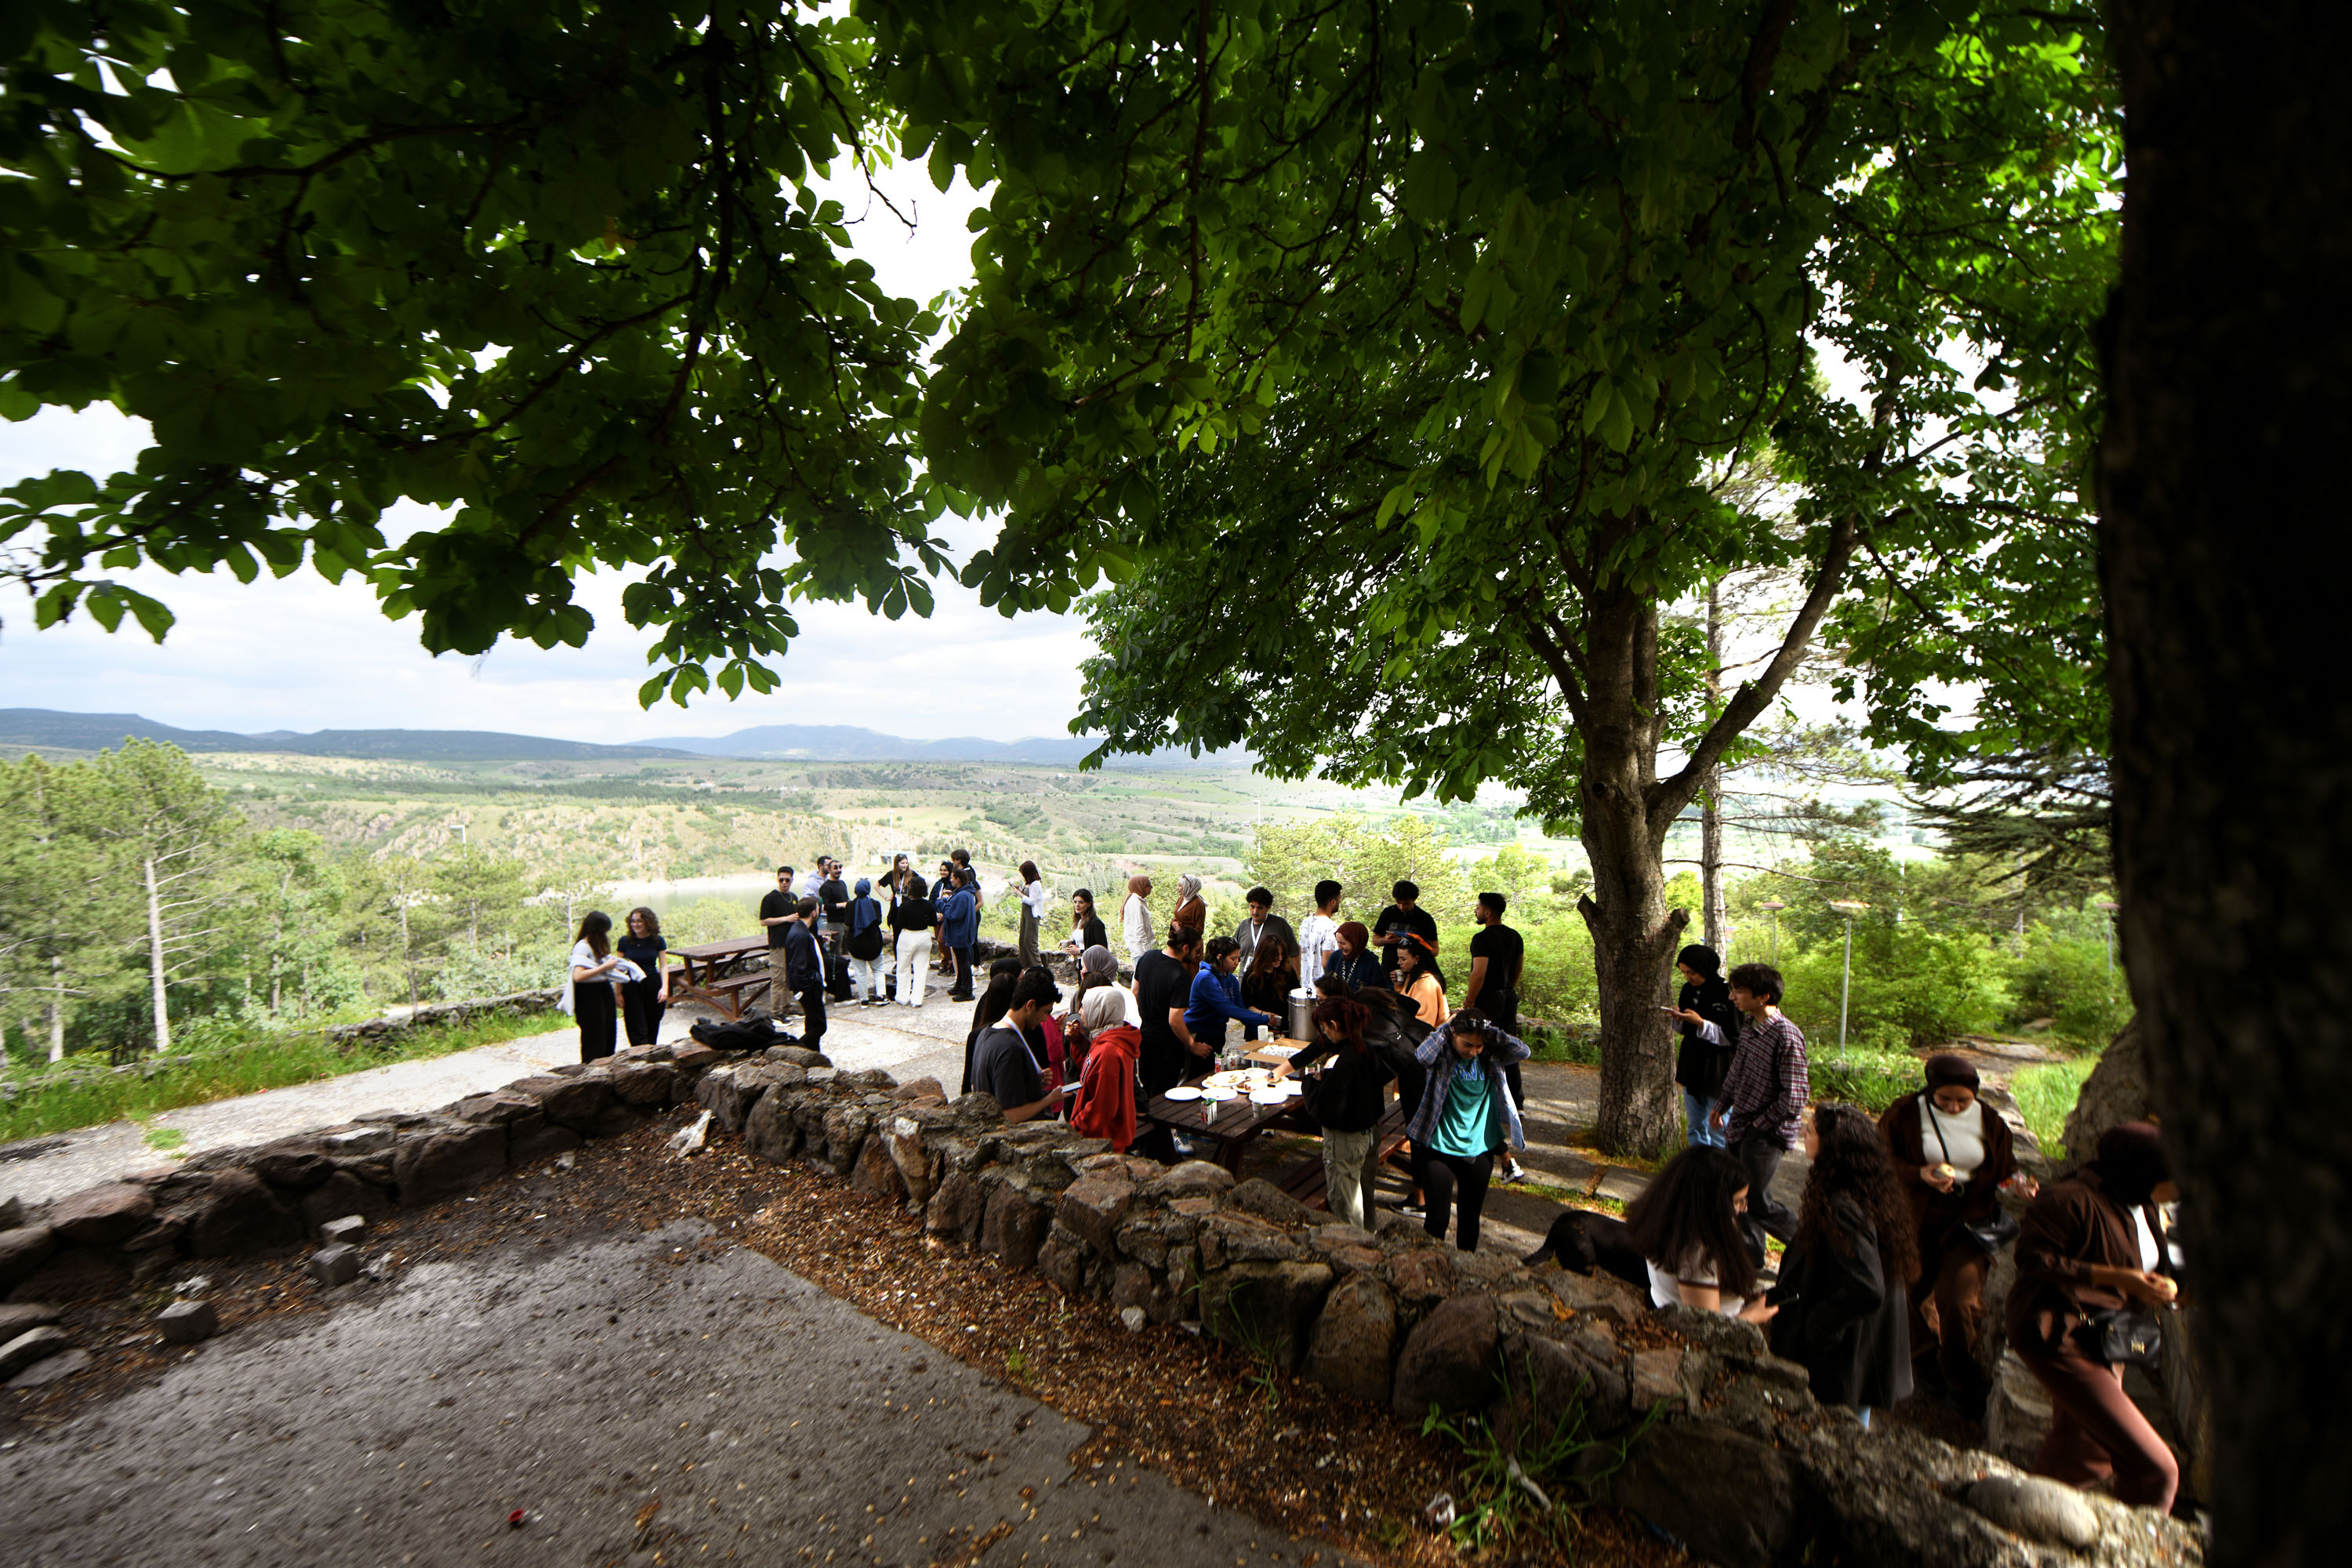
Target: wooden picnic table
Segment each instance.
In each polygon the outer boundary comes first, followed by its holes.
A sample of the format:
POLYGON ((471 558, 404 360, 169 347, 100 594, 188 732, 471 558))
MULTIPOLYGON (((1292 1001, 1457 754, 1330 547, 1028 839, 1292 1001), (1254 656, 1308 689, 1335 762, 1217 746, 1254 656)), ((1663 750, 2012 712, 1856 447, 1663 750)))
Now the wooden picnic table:
POLYGON ((750 967, 751 958, 770 952, 766 935, 719 941, 672 951, 670 956, 681 962, 684 980, 671 982, 672 997, 698 1001, 734 1020, 769 991, 772 975, 769 969, 750 967))
MULTIPOLYGON (((1155 1096, 1144 1113, 1150 1121, 1184 1132, 1189 1139, 1208 1136, 1221 1142, 1216 1163, 1237 1173, 1248 1143, 1269 1128, 1279 1127, 1319 1135, 1319 1126, 1305 1110, 1299 1097, 1288 1097, 1280 1104, 1258 1104, 1244 1094, 1228 1100, 1173 1100, 1164 1095, 1155 1096)), ((1270 1066, 1286 1058, 1259 1051, 1248 1052, 1248 1058, 1270 1066)), ((1205 1072, 1185 1081, 1192 1087, 1201 1088, 1209 1075, 1205 1072)), ((1276 1040, 1273 1044, 1297 1045, 1301 1042, 1276 1040)))

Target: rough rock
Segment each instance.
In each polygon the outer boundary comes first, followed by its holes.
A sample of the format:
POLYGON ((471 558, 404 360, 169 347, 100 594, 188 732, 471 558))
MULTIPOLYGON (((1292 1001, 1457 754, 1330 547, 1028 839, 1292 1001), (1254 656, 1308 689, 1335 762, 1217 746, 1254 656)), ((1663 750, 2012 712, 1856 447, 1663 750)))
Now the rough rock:
MULTIPOLYGON (((836 1176, 845 1176, 856 1168, 856 1161, 874 1122, 873 1113, 860 1104, 836 1105, 825 1112, 822 1123, 824 1135, 821 1165, 836 1176)), ((818 1157, 812 1152, 809 1156, 813 1160, 818 1157)))
POLYGON ((724 1059, 721 1053, 713 1048, 697 1044, 677 1047, 672 1061, 683 1072, 700 1073, 724 1059))
POLYGON ((1346 1275, 1329 1293, 1309 1337, 1300 1375, 1335 1393, 1379 1405, 1389 1402, 1398 1329, 1397 1305, 1393 1294, 1372 1273, 1356 1272, 1346 1275))
MULTIPOLYGON (((299 1241, 307 1229, 296 1213, 280 1201, 259 1178, 246 1171, 232 1169, 213 1173, 205 1194, 191 1219, 187 1235, 188 1250, 197 1258, 215 1258, 299 1241)), ((502 1146, 503 1137, 494 1131, 485 1130, 483 1134, 502 1146)))
POLYGON ((761 1097, 746 1118, 743 1131, 745 1152, 757 1158, 773 1164, 784 1164, 800 1150, 803 1136, 782 1096, 772 1092, 761 1097))
POLYGON ((1125 1261, 1112 1270, 1109 1299, 1114 1309, 1123 1313, 1131 1309, 1140 1310, 1147 1321, 1164 1323, 1176 1321, 1176 1304, 1173 1295, 1152 1270, 1138 1263, 1125 1261))
POLYGON ((1727 1568, 1769 1568, 1793 1555, 1801 1521, 1801 1494, 1797 1469, 1779 1449, 1752 1436, 1705 1423, 1676 1422, 1653 1427, 1629 1447, 1624 1466, 1601 1481, 1597 1490, 1604 1501, 1641 1517, 1687 1546, 1695 1556, 1727 1568))
POLYGON ((515 1169, 579 1147, 583 1142, 581 1134, 571 1129, 552 1124, 541 1114, 508 1123, 507 1163, 515 1169))
POLYGON ((1785 1450, 1800 1466, 1820 1515, 1814 1531, 1838 1542, 1841 1559, 1866 1568, 2021 1568, 2035 1558, 2006 1532, 1949 1494, 1997 1464, 1889 1422, 1866 1434, 1855 1421, 1823 1421, 1801 1434, 1783 1426, 1785 1450))
POLYGON ((874 1134, 874 1141, 885 1147, 898 1171, 910 1206, 919 1210, 928 1205, 933 1191, 930 1157, 923 1136, 924 1123, 918 1116, 898 1113, 889 1118, 886 1128, 874 1134))
POLYGON ((1603 1435, 1622 1429, 1642 1415, 1612 1342, 1597 1333, 1573 1332, 1558 1338, 1536 1334, 1517 1334, 1503 1342, 1499 1351, 1508 1402, 1525 1405, 1543 1417, 1557 1419, 1560 1413, 1580 1410, 1590 1433, 1603 1435))
POLYGON ((396 1133, 391 1127, 369 1125, 330 1130, 317 1136, 317 1140, 322 1149, 331 1156, 346 1159, 378 1153, 391 1149, 396 1142, 396 1133))
POLYGON ((313 1253, 306 1262, 306 1270, 320 1286, 330 1288, 348 1284, 356 1279, 360 1271, 361 1258, 357 1247, 346 1244, 336 1244, 323 1247, 313 1253))
MULTIPOLYGON (((841 1074, 836 1081, 866 1092, 892 1093, 898 1087, 897 1079, 886 1070, 877 1068, 841 1074)), ((803 1065, 813 1068, 833 1065, 821 1057, 818 1061, 803 1065)))
POLYGON ((451 1114, 459 1120, 478 1124, 504 1126, 527 1117, 541 1117, 544 1115, 541 1100, 530 1095, 500 1090, 462 1099, 451 1109, 451 1114))
POLYGON ((117 1292, 131 1281, 131 1268, 121 1252, 117 1248, 73 1247, 56 1251, 9 1294, 14 1301, 71 1301, 117 1292))
POLYGON ((2019 1466, 2029 1465, 2048 1435, 2055 1415, 2047 1391, 2012 1352, 2004 1355, 1998 1368, 1985 1409, 1984 1425, 1989 1450, 2019 1466))
POLYGON ((1624 1281, 1605 1273, 1586 1275, 1565 1269, 1554 1269, 1539 1275, 1542 1281, 1570 1311, 1594 1314, 1622 1326, 1639 1321, 1651 1308, 1645 1293, 1637 1292, 1624 1281))
POLYGON ((2097 1138, 2105 1131, 2126 1122, 2149 1119, 2155 1109, 2147 1078, 2142 1032, 2136 1019, 2126 1025, 2097 1059, 2066 1119, 2063 1131, 2065 1157, 2062 1167, 2068 1172, 2095 1156, 2097 1138))
POLYGON ((1098 1257, 1091 1257, 1086 1243, 1066 1226, 1057 1221, 1051 1226, 1037 1256, 1036 1266, 1038 1273, 1067 1296, 1087 1295, 1091 1264, 1093 1273, 1105 1271, 1098 1257))
POLYGON ((403 1146, 394 1159, 394 1172, 401 1205, 407 1208, 430 1204, 471 1189, 498 1176, 507 1167, 509 1137, 508 1129, 497 1126, 468 1126, 438 1132, 403 1146))
POLYGON ((1144 1195, 1150 1199, 1215 1198, 1231 1192, 1236 1184, 1233 1173, 1223 1167, 1205 1161, 1193 1160, 1179 1163, 1145 1185, 1144 1195))
POLYGON ((614 1095, 623 1102, 642 1108, 658 1108, 670 1103, 677 1076, 676 1069, 666 1062, 639 1061, 617 1064, 611 1074, 614 1095))
POLYGON ((1151 1270, 1165 1271, 1171 1246, 1185 1239, 1181 1234, 1171 1238, 1171 1226, 1160 1215, 1148 1212, 1140 1215, 1131 1215, 1119 1227, 1115 1237, 1117 1251, 1123 1257, 1134 1259, 1151 1270))
POLYGON ((89 1352, 81 1348, 70 1348, 58 1354, 47 1357, 6 1380, 5 1386, 11 1390, 24 1390, 47 1386, 88 1369, 94 1363, 89 1352))
POLYGON ((219 1331, 217 1310, 210 1301, 180 1300, 164 1308, 156 1317, 156 1325, 164 1342, 175 1344, 194 1343, 211 1338, 219 1331))
POLYGON ((893 1092, 893 1097, 902 1100, 913 1100, 920 1099, 944 1098, 943 1087, 936 1077, 923 1076, 898 1085, 893 1092))
POLYGON ((1295 1228, 1313 1223, 1315 1213, 1304 1204, 1261 1178, 1253 1178, 1234 1186, 1228 1195, 1228 1206, 1255 1215, 1280 1227, 1295 1228))
POLYGON ((999 1184, 987 1200, 980 1237, 981 1248, 998 1257, 1010 1266, 1025 1268, 1034 1266, 1049 1225, 1048 1209, 1012 1182, 999 1184))
POLYGON ((1201 1224, 1198 1239, 1204 1268, 1211 1271, 1234 1263, 1297 1261, 1304 1258, 1304 1249, 1289 1232, 1253 1216, 1237 1213, 1222 1212, 1207 1216, 1201 1224))
POLYGON ((133 1183, 111 1183, 79 1191, 56 1202, 47 1221, 61 1240, 71 1244, 100 1246, 118 1244, 142 1229, 156 1211, 154 1203, 146 1187, 133 1183))
POLYGON ((336 1171, 336 1165, 318 1142, 310 1139, 284 1140, 261 1148, 247 1163, 249 1169, 273 1186, 299 1194, 324 1183, 336 1171))
POLYGON ((69 1349, 73 1342, 67 1331, 54 1324, 32 1328, 0 1345, 0 1380, 9 1379, 35 1363, 69 1349))
POLYGON ((539 1100, 541 1110, 551 1123, 586 1134, 601 1114, 612 1104, 614 1090, 609 1079, 584 1076, 567 1079, 529 1079, 509 1086, 511 1089, 533 1095, 539 1100))
POLYGON ((1433 1404, 1450 1413, 1485 1405, 1496 1392, 1496 1370, 1499 1327, 1496 1306, 1489 1297, 1475 1294, 1451 1298, 1436 1306, 1411 1331, 1399 1358, 1392 1384, 1391 1407, 1401 1417, 1419 1421, 1433 1404))
POLYGON ((30 1329, 57 1321, 60 1315, 58 1308, 45 1302, 27 1301, 0 1305, 0 1343, 4 1343, 30 1329))
POLYGON ((863 1141, 850 1176, 852 1191, 866 1195, 901 1201, 907 1196, 904 1181, 884 1137, 869 1136, 863 1141))
POLYGON ((354 1244, 366 1233, 369 1225, 364 1217, 357 1215, 349 1215, 325 1223, 316 1228, 320 1239, 324 1245, 354 1244))
POLYGON ((0 1232, 21 1227, 24 1223, 26 1211, 22 1199, 16 1195, 12 1194, 0 1201, 0 1232))
POLYGON ((1168 1288, 1174 1301, 1178 1321, 1197 1321, 1201 1309, 1202 1272, 1197 1249, 1189 1244, 1170 1248, 1167 1274, 1168 1288))
POLYGON ((1430 1249, 1405 1252, 1390 1258, 1387 1267, 1388 1279, 1401 1304, 1412 1316, 1452 1294, 1455 1279, 1450 1252, 1430 1249))
POLYGON ((653 1113, 646 1108, 615 1100, 610 1102, 579 1131, 587 1137, 603 1139, 622 1136, 644 1125, 653 1113))
POLYGON ((798 1046, 780 1046, 769 1047, 765 1054, 768 1059, 782 1061, 807 1068, 829 1068, 835 1066, 830 1058, 819 1051, 798 1046))
POLYGON ((9 1289, 36 1271, 56 1250, 57 1239, 51 1226, 42 1224, 0 1231, 0 1289, 9 1289))
POLYGON ((971 1246, 978 1243, 984 1220, 986 1199, 976 1178, 965 1170, 949 1168, 926 1207, 925 1224, 928 1233, 971 1246))
POLYGON ((1646 1409, 1663 1403, 1670 1408, 1689 1403, 1689 1391, 1683 1378, 1684 1350, 1675 1346, 1634 1352, 1631 1361, 1631 1375, 1633 1399, 1637 1406, 1646 1409))
POLYGON ((2077 1490, 2044 1477, 1990 1476, 1971 1483, 1961 1493, 1963 1501, 2000 1527, 2029 1539, 2084 1551, 2096 1544, 2101 1531, 2097 1513, 2077 1490))
POLYGON ((1296 1366, 1312 1321, 1331 1287, 1334 1273, 1327 1264, 1292 1261, 1246 1261, 1205 1274, 1202 1292, 1202 1317, 1204 1331, 1215 1338, 1231 1342, 1286 1371, 1296 1366))
POLYGON ((1099 1170, 1083 1176, 1061 1193, 1056 1205, 1057 1218, 1097 1255, 1107 1258, 1117 1255, 1118 1231, 1135 1198, 1135 1188, 1123 1173, 1099 1170))

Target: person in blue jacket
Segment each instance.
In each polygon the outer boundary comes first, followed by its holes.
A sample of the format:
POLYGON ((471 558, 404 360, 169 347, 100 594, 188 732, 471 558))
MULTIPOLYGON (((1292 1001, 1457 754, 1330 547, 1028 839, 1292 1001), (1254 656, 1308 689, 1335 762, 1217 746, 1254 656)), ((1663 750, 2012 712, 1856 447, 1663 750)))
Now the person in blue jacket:
POLYGON ((949 999, 973 1001, 973 952, 981 920, 975 873, 967 867, 957 871, 955 886, 940 902, 942 944, 948 949, 955 974, 949 999))
POLYGON ((1212 1055, 1223 1050, 1227 1021, 1280 1026, 1276 1016, 1244 1005, 1235 972, 1239 966, 1240 943, 1233 937, 1219 937, 1207 943, 1206 961, 1195 973, 1183 1019, 1195 1041, 1208 1045, 1212 1055))

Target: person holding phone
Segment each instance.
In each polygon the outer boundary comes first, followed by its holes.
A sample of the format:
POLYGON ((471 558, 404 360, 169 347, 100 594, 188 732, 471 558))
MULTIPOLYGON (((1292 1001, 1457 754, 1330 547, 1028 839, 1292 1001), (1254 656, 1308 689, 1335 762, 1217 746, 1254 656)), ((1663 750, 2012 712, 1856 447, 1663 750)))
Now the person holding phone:
POLYGON ((1675 965, 1683 983, 1676 1004, 1664 1010, 1677 1020, 1681 1042, 1677 1050, 1675 1079, 1685 1100, 1687 1142, 1694 1145, 1724 1146, 1723 1134, 1714 1118, 1738 1034, 1738 1013, 1730 1001, 1729 989, 1720 973, 1721 959, 1712 948, 1692 943, 1678 953, 1675 965), (1701 1030, 1706 1024, 1714 1026, 1717 1038, 1709 1038, 1701 1030))

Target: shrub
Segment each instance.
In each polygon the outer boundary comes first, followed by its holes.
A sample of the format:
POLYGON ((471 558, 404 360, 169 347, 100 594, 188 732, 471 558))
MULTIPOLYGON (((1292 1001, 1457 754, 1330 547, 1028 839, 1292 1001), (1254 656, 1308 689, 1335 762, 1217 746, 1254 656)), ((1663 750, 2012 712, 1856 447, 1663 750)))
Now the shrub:
POLYGON ((1840 1057, 1832 1038, 1824 1045, 1809 1040, 1809 1075, 1813 1100, 1843 1100, 1877 1113, 1900 1098, 1922 1087, 1921 1062, 1908 1052, 1852 1047, 1840 1057))
MULTIPOLYGON (((1966 1034, 1983 1032, 1997 1026, 2008 1005, 2007 963, 1986 936, 1973 931, 1948 936, 1907 925, 1855 931, 1847 1034, 1849 1044, 1874 1050, 1897 1051, 1932 1047, 1966 1034)), ((1803 1027, 1818 1053, 1834 1047, 1837 1040, 1843 949, 1842 937, 1785 955, 1781 967, 1788 989, 1782 1008, 1803 1027)))
POLYGON ((2068 1157, 2063 1140, 2064 1123, 2079 1098, 2084 1081, 2099 1058, 2095 1053, 2060 1063, 2026 1069, 2012 1079, 2011 1090, 2026 1123, 2042 1150, 2053 1158, 2068 1157))
POLYGON ((2116 1036, 2134 1014, 2123 973, 2109 967, 2104 912, 2090 910, 2032 923, 2025 933, 2023 954, 2017 963, 2011 1023, 2020 1025, 2042 1018, 2052 1019, 2053 1033, 2062 1041, 2089 1048, 2101 1048, 2116 1036))

